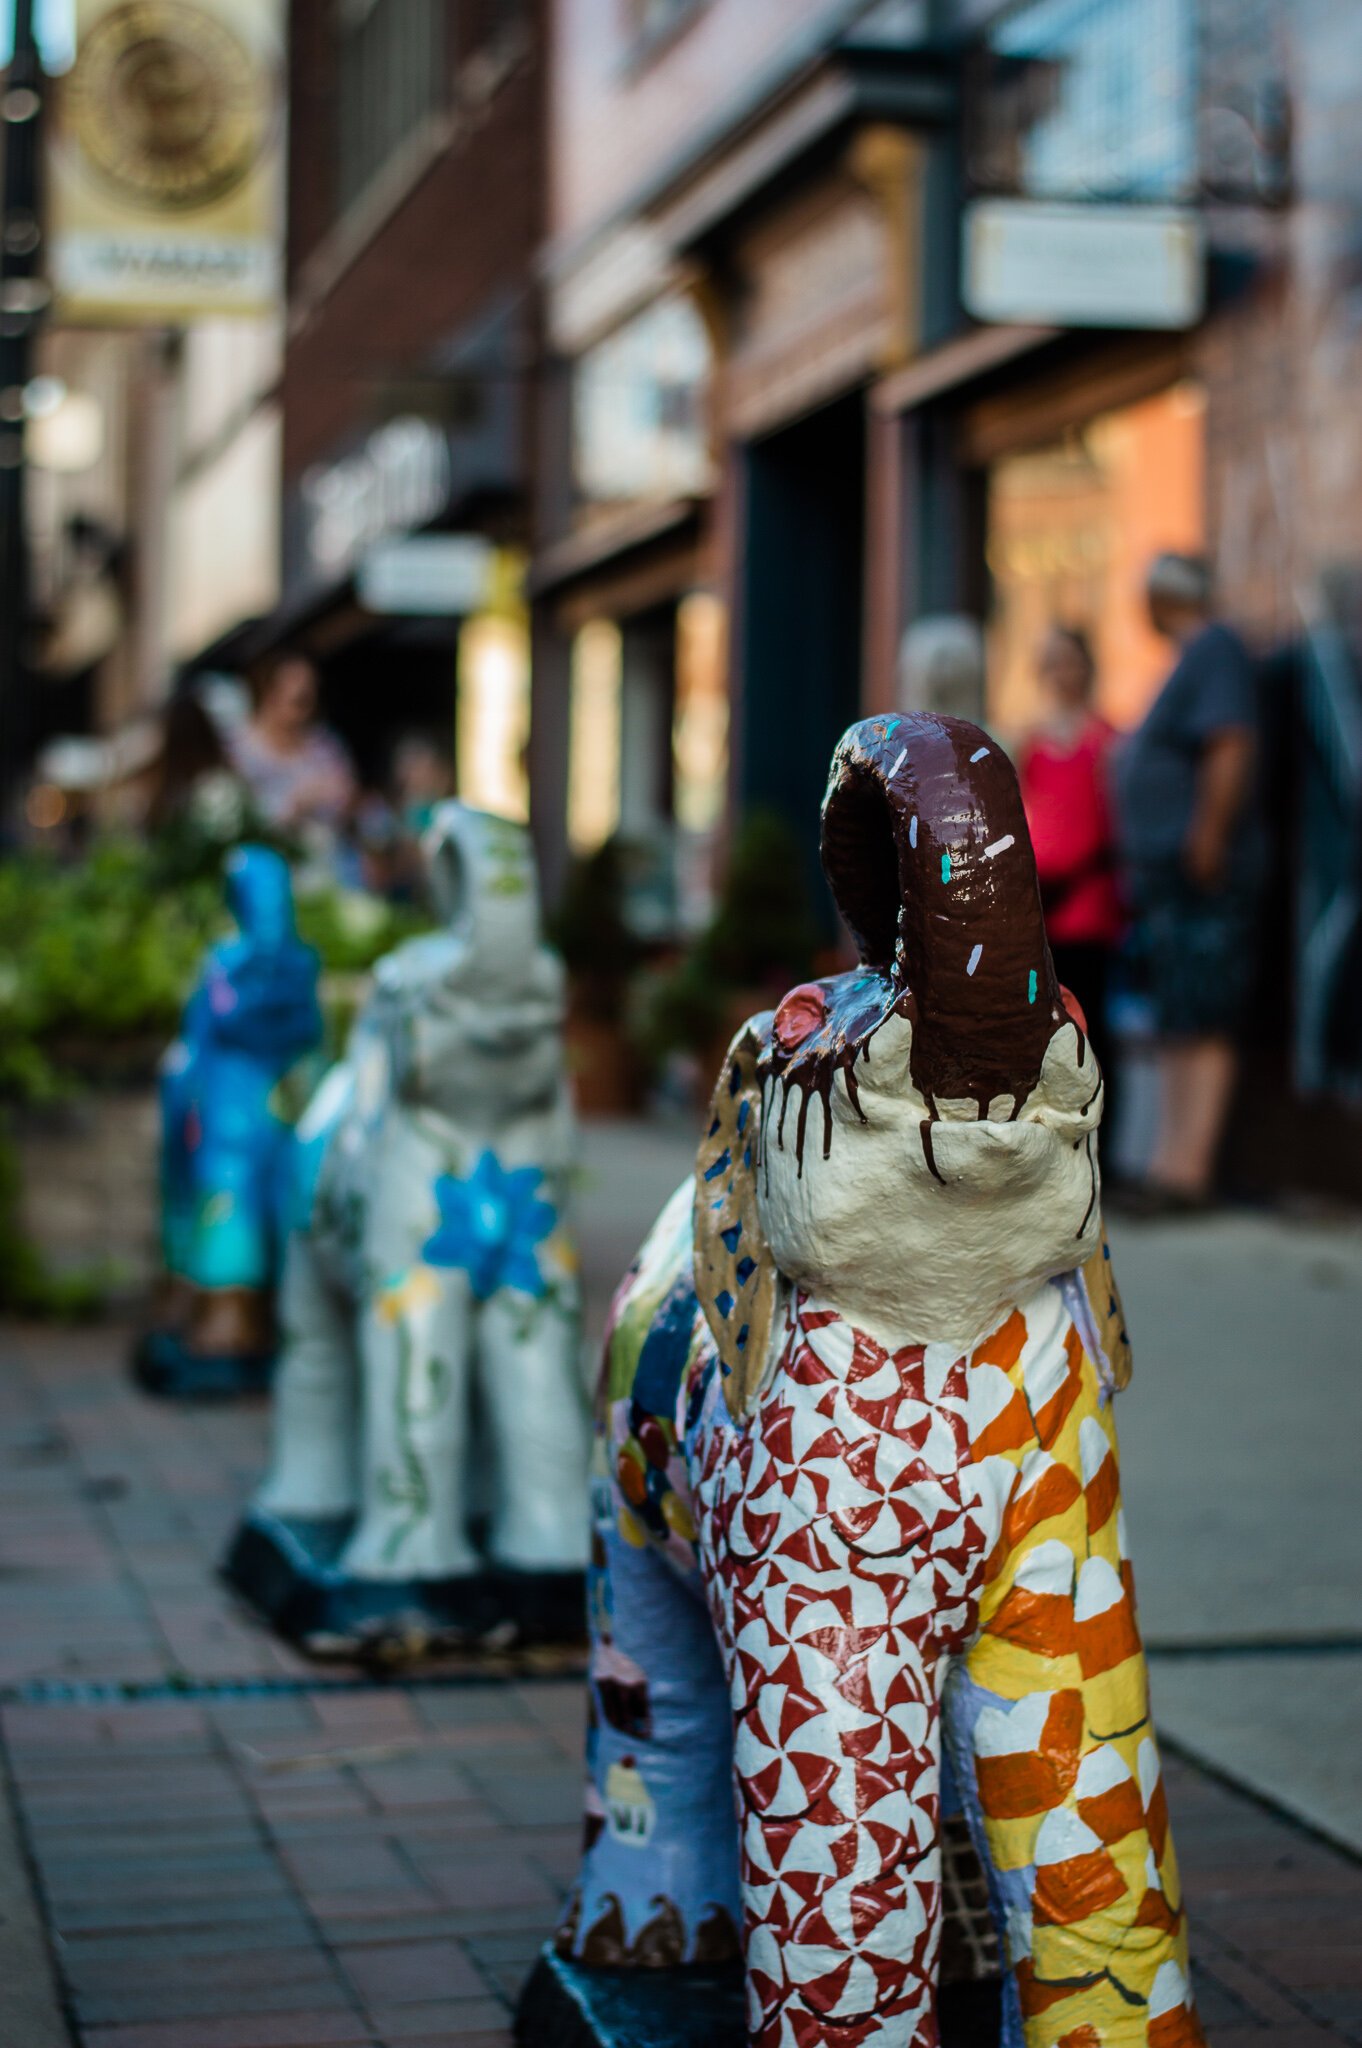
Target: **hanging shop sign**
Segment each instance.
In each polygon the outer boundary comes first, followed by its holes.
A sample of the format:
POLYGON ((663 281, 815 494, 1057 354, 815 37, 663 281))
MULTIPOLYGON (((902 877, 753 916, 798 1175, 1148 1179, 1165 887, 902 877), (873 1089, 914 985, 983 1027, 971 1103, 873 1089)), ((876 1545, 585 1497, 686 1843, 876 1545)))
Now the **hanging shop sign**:
POLYGON ((259 314, 275 305, 279 291, 282 152, 278 0, 76 0, 76 59, 62 85, 50 166, 52 280, 60 319, 90 323, 158 323, 206 314, 259 314))
POLYGON ((302 570, 308 581, 332 581, 351 571, 363 553, 387 536, 415 531, 441 515, 448 505, 454 477, 448 433, 437 423, 416 415, 401 416, 372 431, 358 448, 333 463, 316 465, 303 475, 300 494, 302 570))
POLYGON ((967 311, 978 320, 1080 327, 1180 330, 1196 324, 1204 307, 1205 265, 1202 227, 1193 211, 1175 207, 1053 204, 1026 200, 990 199, 976 201, 965 210, 962 294, 967 311))
POLYGON ((497 552, 489 541, 471 534, 412 534, 379 543, 360 559, 356 572, 356 595, 362 607, 376 614, 432 617, 466 616, 480 609, 488 600, 497 552))

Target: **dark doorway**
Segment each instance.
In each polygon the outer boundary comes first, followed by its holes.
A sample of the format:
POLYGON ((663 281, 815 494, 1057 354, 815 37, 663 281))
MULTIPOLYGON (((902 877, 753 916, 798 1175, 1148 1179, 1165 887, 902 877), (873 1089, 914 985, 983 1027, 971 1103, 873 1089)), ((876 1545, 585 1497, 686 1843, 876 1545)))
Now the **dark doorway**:
POLYGON ((454 759, 457 658, 457 629, 452 621, 387 624, 319 657, 323 715, 351 748, 362 782, 369 787, 380 787, 387 781, 394 745, 406 732, 429 733, 454 759))
POLYGON ((859 393, 749 446, 746 464, 744 586, 741 610, 740 808, 779 810, 799 839, 818 916, 830 932, 836 920, 818 861, 818 814, 833 746, 860 707, 866 478, 864 399, 859 393))

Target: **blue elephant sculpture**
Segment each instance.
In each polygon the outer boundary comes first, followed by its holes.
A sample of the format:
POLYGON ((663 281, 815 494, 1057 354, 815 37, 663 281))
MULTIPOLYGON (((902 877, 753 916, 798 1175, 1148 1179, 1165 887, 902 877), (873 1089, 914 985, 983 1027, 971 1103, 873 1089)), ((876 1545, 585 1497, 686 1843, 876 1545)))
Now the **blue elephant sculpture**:
POLYGON ((298 1062, 321 1045, 317 954, 297 937, 289 868, 280 855, 264 846, 244 845, 228 856, 225 893, 237 930, 210 948, 184 1011, 179 1035, 164 1057, 160 1071, 162 1244, 165 1275, 159 1312, 135 1353, 135 1375, 148 1390, 177 1397, 218 1396, 258 1389, 267 1383, 275 1348, 273 1296, 284 1232, 291 1125, 278 1100, 280 1082, 298 1062))

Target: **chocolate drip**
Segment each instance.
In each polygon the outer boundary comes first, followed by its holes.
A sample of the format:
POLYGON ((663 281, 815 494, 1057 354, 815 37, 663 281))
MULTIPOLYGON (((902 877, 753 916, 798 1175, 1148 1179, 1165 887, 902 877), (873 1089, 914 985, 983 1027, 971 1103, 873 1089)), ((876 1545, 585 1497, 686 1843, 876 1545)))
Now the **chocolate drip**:
MULTIPOLYGON (((798 1176, 802 1178, 805 1135, 810 1098, 817 1083, 803 1087, 796 1133, 796 1155, 798 1176)), ((789 1084, 787 1079, 786 1088, 786 1098, 788 1101, 789 1084)))
MULTIPOLYGON (((654 1913, 629 1943, 620 1899, 612 1892, 605 1893, 603 1910, 588 1930, 581 1946, 580 1959, 590 1967, 671 1968, 685 1962, 686 1934, 683 1919, 675 1903, 660 1893, 650 1900, 654 1913)), ((565 1935, 570 1943, 576 1924, 576 1908, 570 1921, 564 1923, 558 1939, 560 1954, 565 1935)), ((711 1927, 714 1909, 700 1928, 700 1938, 718 1939, 719 1930, 711 1927)))
POLYGON ((944 1186, 944 1179, 937 1167, 934 1156, 932 1134, 933 1124, 936 1119, 934 1113, 920 1123, 920 1135, 925 1161, 934 1178, 944 1186))
POLYGON ((631 1947, 630 1958, 637 1966, 645 1968, 667 1968, 677 1966, 685 1960, 686 1938, 684 1923, 676 1904, 662 1895, 657 1895, 650 1902, 655 1909, 653 1916, 639 1931, 631 1947))
POLYGON ((856 1085, 853 1066, 859 1057, 869 1058, 869 1039, 895 1008, 895 993, 885 975, 857 972, 808 985, 808 993, 819 998, 818 1022, 798 1044, 790 1045, 781 1040, 779 1011, 776 1026, 763 1051, 761 1063, 763 1089, 768 1078, 781 1087, 782 1097, 776 1142, 783 1147, 783 1132, 791 1092, 797 1089, 801 1097, 796 1130, 796 1155, 801 1178, 810 1098, 816 1094, 821 1098, 823 1115, 822 1157, 830 1157, 834 1125, 832 1097, 838 1073, 843 1074, 849 1103, 862 1124, 867 1121, 856 1085))
POLYGON ((629 1951, 622 1907, 616 1893, 605 1893, 605 1908, 585 1934, 581 1949, 581 1960, 592 1967, 617 1967, 629 1961, 629 1951))
POLYGON ((1047 945, 1033 857, 1014 769, 999 746, 972 723, 923 715, 865 720, 845 734, 834 760, 823 812, 823 858, 830 885, 867 968, 878 970, 898 993, 917 997, 911 1059, 914 1082, 928 1101, 972 1099, 982 1120, 998 1095, 1011 1095, 1016 1115, 1037 1083, 1049 1038, 1063 1014, 1047 945))
POLYGON ((710 1905, 697 1927, 693 1960, 697 1964, 718 1965, 738 1959, 742 1952, 738 1931, 730 1915, 718 1905, 710 1905))
POLYGON ((1082 1238, 1097 1203, 1097 1174, 1095 1144, 1095 1133, 1089 1132, 1087 1142, 1087 1153, 1091 1178, 1091 1192, 1089 1202, 1075 1237, 1082 1238))

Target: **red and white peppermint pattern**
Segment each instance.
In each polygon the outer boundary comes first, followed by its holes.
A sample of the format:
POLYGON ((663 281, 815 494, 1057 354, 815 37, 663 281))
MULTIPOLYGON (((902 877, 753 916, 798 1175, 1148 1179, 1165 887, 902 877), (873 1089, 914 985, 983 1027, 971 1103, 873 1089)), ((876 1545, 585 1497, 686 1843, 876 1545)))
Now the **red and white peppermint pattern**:
POLYGON ((977 1627, 979 1597, 1004 1504, 984 1464, 971 1464, 968 1361, 946 1345, 887 1352, 825 1305, 795 1299, 775 1379, 750 1426, 734 1430, 712 1403, 693 1446, 696 1509, 711 1609, 727 1665, 735 1722, 752 2048, 860 2048, 876 2043, 935 2048, 934 1992, 940 1917, 938 1720, 945 1658, 964 1649, 977 1627))

